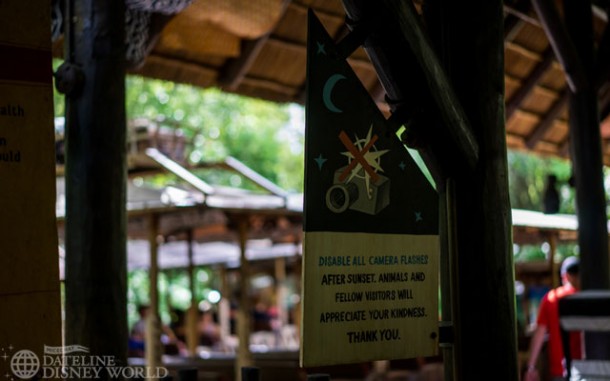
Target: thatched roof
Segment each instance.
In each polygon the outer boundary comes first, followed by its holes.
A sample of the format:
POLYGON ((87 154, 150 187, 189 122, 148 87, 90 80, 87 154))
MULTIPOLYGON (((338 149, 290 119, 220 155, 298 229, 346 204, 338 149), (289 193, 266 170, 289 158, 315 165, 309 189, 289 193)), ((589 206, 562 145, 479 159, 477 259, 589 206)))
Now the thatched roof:
MULTIPOLYGON (((153 10, 148 32, 147 57, 130 73, 202 87, 218 87, 226 91, 273 101, 303 103, 305 98, 307 14, 309 8, 313 9, 330 34, 338 41, 348 33, 342 0, 178 0, 170 2, 159 2, 152 0, 129 0, 127 4, 140 10, 153 10), (159 12, 160 7, 171 7, 165 12, 159 12)), ((505 0, 505 86, 507 143, 510 148, 532 150, 538 153, 569 157, 567 94, 566 79, 530 0, 505 0)), ((361 47, 347 59, 382 111, 387 115, 389 108, 385 101, 385 92, 365 51, 361 47)), ((610 87, 604 82, 599 89, 604 159, 606 164, 610 164, 610 87)), ((608 6, 608 0, 597 0, 593 9, 595 36, 601 42, 607 21, 607 13, 602 9, 608 6)), ((61 55, 61 43, 55 45, 55 55, 61 55)), ((422 0, 416 0, 418 8, 422 0)))
MULTIPOLYGON (((133 72, 145 76, 204 87, 220 87, 227 91, 280 102, 304 102, 305 87, 306 45, 306 21, 308 7, 313 8, 331 35, 339 39, 347 33, 342 2, 338 0, 292 0, 222 1, 196 0, 168 22, 142 67, 133 72)), ((540 153, 567 157, 569 149, 565 76, 550 47, 548 39, 528 1, 505 1, 505 78, 507 113, 507 146, 518 149, 530 149, 540 153)), ((389 110, 384 100, 385 93, 365 52, 361 47, 349 59, 350 64, 383 111, 389 110)), ((602 124, 605 162, 610 164, 610 120, 602 124)), ((595 25, 597 37, 600 38, 606 23, 603 19, 606 14, 596 9, 595 25)), ((601 89, 601 111, 607 115, 607 87, 601 89)))

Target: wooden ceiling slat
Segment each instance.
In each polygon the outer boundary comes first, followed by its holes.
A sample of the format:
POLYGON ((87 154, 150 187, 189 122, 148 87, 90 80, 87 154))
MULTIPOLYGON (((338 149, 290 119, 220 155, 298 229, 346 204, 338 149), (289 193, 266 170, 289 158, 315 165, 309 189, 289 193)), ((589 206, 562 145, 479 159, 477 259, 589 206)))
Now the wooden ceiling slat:
MULTIPOLYGON (((218 78, 219 84, 229 91, 235 91, 239 84, 245 77, 265 45, 269 39, 274 28, 271 29, 271 30, 262 36, 254 40, 242 41, 241 53, 239 57, 233 59, 229 59, 223 68, 220 69, 220 73, 218 78)), ((278 20, 281 20, 287 8, 291 2, 291 0, 283 0, 278 20)))
POLYGON ((505 47, 531 60, 536 61, 542 61, 543 57, 540 53, 527 48, 519 44, 514 42, 506 41, 505 43, 505 47))
POLYGON ((553 61, 553 53, 551 49, 547 49, 543 54, 542 60, 535 67, 531 73, 522 84, 520 88, 515 92, 507 103, 506 108, 506 118, 510 119, 514 113, 540 80, 553 61))
POLYGON ((565 90, 560 97, 556 101, 538 125, 526 140, 526 144, 528 148, 533 149, 536 145, 544 136, 557 118, 564 107, 568 99, 568 95, 565 90))

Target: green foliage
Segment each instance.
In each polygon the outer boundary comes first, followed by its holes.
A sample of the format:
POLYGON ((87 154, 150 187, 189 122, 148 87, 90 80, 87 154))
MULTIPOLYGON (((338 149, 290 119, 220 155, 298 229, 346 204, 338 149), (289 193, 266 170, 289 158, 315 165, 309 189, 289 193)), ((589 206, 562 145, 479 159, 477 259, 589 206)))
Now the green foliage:
MULTIPOLYGON (((278 185, 290 191, 302 192, 304 167, 303 158, 304 132, 302 108, 295 105, 281 104, 224 93, 217 89, 201 89, 190 86, 132 76, 126 78, 126 111, 128 119, 143 118, 159 121, 165 126, 179 128, 190 143, 187 154, 192 162, 222 160, 228 156, 233 156, 278 185)), ((64 116, 65 112, 64 96, 54 90, 55 116, 64 116)), ((62 60, 53 60, 54 71, 61 64, 62 60)))
MULTIPOLYGON (((173 309, 179 309, 184 311, 190 306, 191 300, 191 293, 187 269, 169 269, 159 273, 158 283, 159 297, 159 310, 161 319, 165 324, 169 324, 171 313, 173 309)), ((150 281, 147 269, 139 269, 128 272, 128 323, 130 328, 138 319, 138 306, 143 305, 148 305, 150 302, 150 281)), ((195 286, 195 299, 197 303, 206 300, 209 292, 217 287, 218 280, 214 277, 214 272, 207 268, 200 267, 194 270, 195 286)))
POLYGON ((521 246, 515 245, 513 250, 515 262, 530 261, 541 261, 546 260, 546 255, 544 251, 542 245, 527 245, 521 246))
POLYGON ((138 77, 127 77, 126 103, 128 119, 143 117, 155 120, 165 120, 166 124, 177 125, 192 143, 188 157, 194 162, 223 160, 226 156, 232 156, 243 162, 270 180, 289 190, 301 191, 303 182, 303 153, 302 148, 295 150, 295 146, 302 147, 304 139, 303 131, 295 129, 291 124, 295 119, 291 117, 290 106, 224 93, 216 89, 200 89, 189 86, 138 77))
MULTIPOLYGON (((63 117, 65 114, 65 99, 63 95, 58 92, 55 86, 55 79, 53 79, 54 87, 53 85, 54 101, 54 113, 55 117, 63 117)), ((57 69, 63 61, 58 59, 53 59, 52 63, 53 71, 55 73, 57 69)))
POLYGON ((543 197, 546 184, 547 175, 555 175, 557 178, 558 190, 561 198, 560 207, 560 213, 572 214, 575 213, 575 207, 574 200, 575 194, 574 189, 569 186, 568 182, 571 175, 571 166, 568 161, 557 158, 545 158, 531 154, 509 150, 508 155, 509 181, 509 191, 512 208, 540 211, 543 211, 543 197))

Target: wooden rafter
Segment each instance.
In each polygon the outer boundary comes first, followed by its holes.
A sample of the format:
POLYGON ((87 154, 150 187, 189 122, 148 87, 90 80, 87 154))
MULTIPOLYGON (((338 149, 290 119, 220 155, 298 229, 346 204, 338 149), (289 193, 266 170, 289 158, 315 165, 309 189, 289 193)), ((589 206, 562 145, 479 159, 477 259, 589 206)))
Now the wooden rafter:
POLYGON ((517 109, 519 108, 521 104, 527 97, 534 88, 551 65, 554 57, 551 49, 547 49, 543 54, 542 59, 535 67, 530 74, 506 104, 506 119, 509 120, 517 109))
POLYGON ((530 60, 540 62, 543 58, 541 53, 532 50, 518 43, 507 41, 505 41, 504 45, 506 49, 508 49, 530 60))
POLYGON ((567 83, 573 92, 577 92, 581 90, 589 88, 590 84, 588 80, 581 61, 573 42, 569 35, 553 0, 532 0, 532 3, 541 20, 543 29, 544 29, 555 54, 564 69, 567 83))
POLYGON ((509 15, 505 18, 504 25, 505 29, 504 30, 504 38, 505 42, 512 42, 523 27, 525 25, 525 21, 516 17, 517 16, 509 15))
POLYGON ((568 94, 565 90, 554 103, 549 111, 545 115, 538 125, 534 129, 534 130, 526 140, 525 143, 528 148, 533 149, 538 142, 543 138, 546 133, 552 126, 556 119, 560 114, 568 100, 568 94))
MULTIPOLYGON (((262 36, 254 40, 242 41, 242 45, 240 57, 228 60, 224 66, 220 71, 218 81, 227 91, 235 91, 252 66, 265 45, 269 39, 274 28, 271 28, 271 30, 262 36)), ((283 1, 278 21, 282 17, 291 1, 292 0, 285 0, 283 1)))
POLYGON ((520 15, 527 15, 531 7, 530 0, 519 0, 514 6, 510 7, 506 5, 504 7, 505 16, 504 21, 504 40, 509 42, 514 40, 516 36, 526 23, 527 21, 520 15))
POLYGON ((534 17, 530 16, 527 12, 517 7, 506 5, 504 5, 504 9, 505 13, 512 15, 526 22, 536 26, 541 26, 540 21, 534 17))

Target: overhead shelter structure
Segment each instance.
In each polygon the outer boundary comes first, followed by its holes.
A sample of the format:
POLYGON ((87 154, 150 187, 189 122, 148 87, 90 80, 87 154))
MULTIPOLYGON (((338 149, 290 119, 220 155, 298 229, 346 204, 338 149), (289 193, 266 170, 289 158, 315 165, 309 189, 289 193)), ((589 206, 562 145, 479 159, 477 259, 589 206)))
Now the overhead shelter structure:
MULTIPOLYGON (((190 168, 184 167, 184 155, 162 144, 173 137, 157 132, 154 123, 150 127, 156 139, 148 139, 148 134, 138 139, 134 134, 129 142, 135 147, 127 156, 129 178, 127 183, 126 202, 127 225, 126 236, 131 240, 127 247, 127 268, 148 268, 150 278, 150 313, 147 331, 147 342, 158 345, 146 345, 146 361, 149 366, 161 366, 161 357, 158 288, 158 276, 160 268, 184 268, 188 270, 192 301, 187 315, 186 330, 187 346, 191 355, 195 355, 199 340, 197 332, 198 308, 195 289, 194 267, 214 263, 222 268, 237 267, 239 272, 238 329, 239 345, 235 372, 239 375, 239 368, 253 364, 249 348, 251 304, 249 300, 250 260, 268 259, 274 261, 274 269, 281 279, 285 276, 286 259, 300 255, 302 208, 302 196, 288 193, 236 159, 229 157, 221 162, 203 164, 190 168), (250 183, 250 190, 207 183, 201 171, 220 170, 239 177, 241 183, 250 183), (154 186, 148 179, 155 176, 163 176, 162 186, 154 186)), ((57 177, 57 208, 58 224, 64 247, 68 247, 68 238, 65 234, 68 224, 66 178, 57 177)), ((221 306, 223 336, 228 336, 229 306, 230 294, 226 287, 226 281, 222 281, 223 295, 221 306)), ((68 254, 64 251, 60 272, 65 279, 69 269, 68 254)), ((57 173, 65 172, 62 164, 58 164, 57 173)), ((281 281, 277 289, 282 290, 284 285, 281 281)))
MULTIPOLYGON (((282 102, 303 102, 305 92, 306 14, 310 6, 318 15, 372 97, 395 125, 405 125, 404 142, 420 150, 437 181, 441 204, 442 256, 444 323, 453 329, 453 339, 444 346, 447 369, 453 369, 457 379, 482 379, 481 361, 496 369, 498 379, 517 380, 510 209, 507 187, 506 147, 572 158, 579 214, 579 238, 586 288, 608 288, 610 280, 601 162, 610 163, 610 150, 606 125, 610 108, 607 74, 610 51, 607 23, 608 1, 565 0, 563 10, 552 0, 528 0, 452 2, 440 1, 289 0, 249 1, 177 0, 169 3, 151 0, 105 1, 66 1, 63 30, 57 27, 57 52, 63 35, 65 64, 57 74, 58 84, 68 96, 66 175, 68 192, 66 237, 67 340, 91 344, 95 332, 109 331, 106 321, 118 321, 124 314, 124 247, 125 234, 124 189, 126 169, 123 77, 126 72, 205 87, 217 86, 227 91, 282 102), (119 279, 115 287, 101 290, 98 286, 112 274, 119 279), (127 41, 128 67, 124 65, 124 42, 127 41), (90 300, 103 301, 95 306, 90 300)), ((123 323, 103 344, 92 344, 92 353, 117 353, 126 335, 123 323)))

